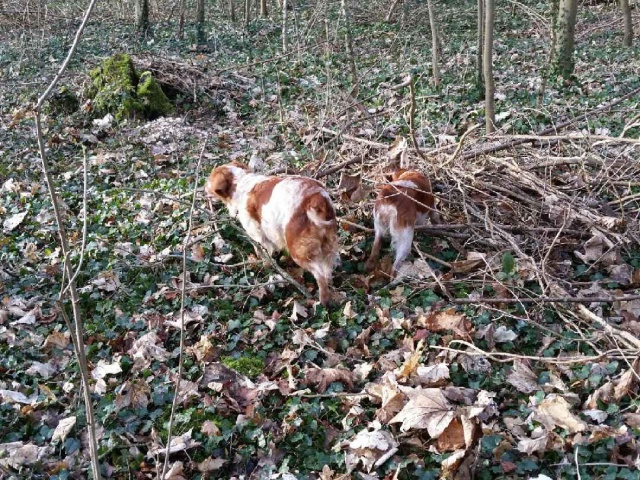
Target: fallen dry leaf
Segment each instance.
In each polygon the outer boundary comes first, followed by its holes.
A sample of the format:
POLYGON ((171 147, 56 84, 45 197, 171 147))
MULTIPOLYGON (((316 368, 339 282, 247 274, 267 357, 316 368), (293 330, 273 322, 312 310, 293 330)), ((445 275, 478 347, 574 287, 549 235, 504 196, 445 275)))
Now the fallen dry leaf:
POLYGON ((595 229, 592 232, 592 237, 584 243, 585 254, 575 250, 574 254, 585 263, 598 262, 605 266, 609 266, 618 263, 619 256, 616 248, 613 242, 606 237, 603 233, 595 229))
POLYGON ((587 428, 586 423, 570 412, 570 404, 562 397, 555 394, 550 394, 534 409, 534 418, 544 425, 550 431, 556 427, 560 427, 572 433, 583 431, 587 428))
POLYGON ((447 383, 450 377, 449 367, 443 363, 429 366, 418 366, 415 372, 421 385, 425 387, 430 387, 441 386, 447 383))
POLYGON ((5 219, 3 223, 3 232, 8 233, 17 227, 24 219, 29 211, 25 211, 13 215, 5 219))
POLYGON ((518 441, 517 449, 521 452, 530 455, 536 452, 542 452, 546 451, 547 446, 549 442, 549 436, 547 431, 542 428, 538 428, 532 432, 531 438, 525 438, 518 441))
POLYGON ((424 338, 418 342, 418 344, 412 352, 407 352, 405 355, 405 361, 402 366, 397 369, 396 374, 399 379, 408 379, 416 370, 418 366, 424 350, 424 338))
POLYGON ((464 432, 461 420, 455 417, 449 424, 438 438, 436 443, 439 452, 455 451, 465 446, 464 432))
POLYGON ((214 349, 213 345, 209 339, 208 335, 202 335, 199 341, 186 349, 188 355, 194 355, 199 362, 205 362, 213 360, 214 349))
POLYGON ((374 430, 361 430, 347 445, 349 449, 346 455, 347 472, 351 472, 361 461, 369 473, 379 460, 390 452, 397 451, 398 444, 389 431, 380 429, 378 425, 375 425, 374 430))
POLYGON ((191 259, 195 262, 201 262, 205 260, 205 254, 203 246, 199 243, 197 243, 192 246, 191 251, 191 259))
POLYGON ((402 422, 401 430, 406 431, 410 429, 426 429, 432 438, 438 438, 451 422, 455 416, 454 408, 445 397, 440 389, 432 388, 418 389, 406 393, 410 400, 404 407, 389 423, 393 423, 402 422))
POLYGON ((201 433, 203 433, 208 436, 212 437, 213 436, 220 436, 221 432, 219 428, 214 422, 210 420, 206 420, 203 424, 201 428, 201 433))
POLYGON ((317 368, 311 368, 305 371, 304 383, 317 385, 317 391, 322 394, 332 382, 342 382, 350 391, 353 387, 353 375, 351 371, 342 369, 332 368, 323 369, 317 368))
POLYGON ((366 393, 371 396, 371 400, 375 403, 381 403, 381 407, 376 412, 376 419, 383 424, 388 423, 404 407, 406 399, 406 395, 398 389, 398 385, 395 376, 392 372, 388 372, 376 383, 367 384, 365 388, 366 393))
POLYGON ((52 444, 60 439, 63 443, 67 436, 76 424, 76 416, 72 416, 67 418, 60 420, 54 431, 51 440, 52 444))
POLYGON ((218 470, 224 466, 228 461, 224 459, 208 457, 208 458, 199 463, 198 464, 198 470, 203 473, 218 470))
POLYGON ((519 391, 523 393, 531 393, 538 390, 539 388, 536 375, 523 360, 517 360, 513 362, 513 367, 506 377, 506 381, 513 386, 519 391))
POLYGON ((466 339, 470 339, 471 324, 463 313, 456 313, 455 308, 451 308, 444 311, 434 313, 430 315, 423 320, 419 319, 418 322, 423 321, 426 328, 434 332, 449 331, 453 331, 456 336, 466 339))
POLYGON ((11 442, 9 443, 0 444, 0 466, 17 469, 24 466, 32 465, 45 456, 53 447, 39 447, 33 444, 23 444, 23 442, 11 442))
MULTIPOLYGON (((192 440, 192 429, 191 429, 180 436, 176 436, 172 438, 170 445, 169 453, 174 453, 186 450, 200 445, 202 443, 192 440)), ((157 447, 159 448, 152 449, 148 452, 147 457, 152 458, 156 455, 160 455, 164 456, 165 452, 165 447, 157 447)))

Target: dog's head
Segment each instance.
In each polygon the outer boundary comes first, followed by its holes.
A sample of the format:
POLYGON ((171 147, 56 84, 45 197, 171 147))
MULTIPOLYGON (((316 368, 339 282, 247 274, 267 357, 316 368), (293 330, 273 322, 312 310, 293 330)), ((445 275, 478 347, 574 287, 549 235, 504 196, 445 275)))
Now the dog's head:
POLYGON ((248 167, 240 162, 233 161, 233 162, 214 168, 209 176, 205 186, 205 192, 208 198, 216 200, 220 200, 226 203, 233 197, 238 177, 243 174, 248 172, 248 167))

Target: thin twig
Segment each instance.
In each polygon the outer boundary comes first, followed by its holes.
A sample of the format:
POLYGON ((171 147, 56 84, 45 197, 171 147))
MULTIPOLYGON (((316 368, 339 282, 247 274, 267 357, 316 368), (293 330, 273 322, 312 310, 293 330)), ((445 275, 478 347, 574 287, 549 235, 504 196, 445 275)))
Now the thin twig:
POLYGON ((184 322, 187 275, 187 247, 191 237, 193 225, 193 215, 197 196, 201 162, 203 158, 208 137, 206 137, 203 142, 196 168, 191 207, 189 213, 187 234, 183 243, 182 272, 181 298, 180 315, 180 340, 178 364, 178 372, 176 382, 175 392, 172 404, 168 428, 164 462, 162 472, 160 479, 164 479, 167 472, 170 453, 170 449, 174 419, 180 392, 181 380, 183 372, 183 361, 185 338, 185 326, 184 322))
POLYGON ((640 299, 640 295, 629 295, 620 297, 573 297, 569 296, 563 297, 549 297, 527 298, 504 298, 452 299, 450 303, 459 304, 494 304, 503 303, 507 304, 530 303, 583 303, 587 304, 592 303, 607 303, 631 301, 640 299))
MULTIPOLYGON (((73 315, 73 327, 69 333, 74 336, 74 351, 79 366, 82 383, 83 396, 89 441, 89 450, 93 480, 98 480, 102 478, 100 473, 96 432, 95 418, 89 383, 89 372, 84 345, 84 331, 80 308, 80 299, 75 282, 75 275, 72 271, 68 239, 57 195, 49 169, 43 137, 41 121, 41 109, 62 76, 78 46, 81 36, 95 5, 98 0, 91 0, 88 6, 80 26, 77 31, 71 47, 57 74, 39 99, 34 108, 37 142, 42 164, 42 168, 56 220, 63 257, 64 274, 67 279, 73 315)), ((71 321, 67 319, 68 324, 71 325, 71 321)), ((60 303, 62 309, 62 297, 60 303)), ((68 290, 63 287, 62 291, 68 290)))

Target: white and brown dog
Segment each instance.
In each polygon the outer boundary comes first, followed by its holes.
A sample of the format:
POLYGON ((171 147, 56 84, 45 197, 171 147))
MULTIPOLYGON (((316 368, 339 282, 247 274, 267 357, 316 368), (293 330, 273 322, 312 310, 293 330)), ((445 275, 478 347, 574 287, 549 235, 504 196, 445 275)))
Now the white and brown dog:
POLYGON ((206 195, 220 200, 226 204, 232 217, 237 217, 251 239, 260 244, 271 254, 277 251, 286 249, 295 262, 313 275, 318 285, 320 302, 326 306, 331 298, 330 288, 333 270, 338 258, 338 243, 336 214, 329 195, 321 183, 313 179, 302 177, 279 177, 262 175, 250 172, 247 166, 237 161, 214 168, 209 177, 205 187, 206 195))
POLYGON ((433 196, 429 179, 422 173, 410 170, 399 169, 392 174, 390 183, 380 187, 374 209, 375 240, 370 256, 366 263, 365 267, 368 272, 373 270, 380 254, 382 239, 387 236, 391 236, 391 246, 395 253, 395 259, 393 265, 393 275, 397 274, 398 269, 411 250, 415 226, 426 223, 427 217, 431 217, 434 222, 437 218, 434 208, 435 200, 433 196))

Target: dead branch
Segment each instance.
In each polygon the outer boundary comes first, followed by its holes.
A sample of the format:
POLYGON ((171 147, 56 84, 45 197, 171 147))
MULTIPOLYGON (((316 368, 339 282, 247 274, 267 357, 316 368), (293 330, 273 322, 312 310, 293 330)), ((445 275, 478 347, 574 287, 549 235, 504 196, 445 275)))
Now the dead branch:
MULTIPOLYGON (((640 88, 636 88, 623 96, 602 106, 591 110, 574 118, 540 131, 537 135, 540 137, 555 133, 569 126, 576 124, 589 117, 605 111, 622 102, 635 96, 640 92, 640 88)), ((527 143, 534 141, 536 139, 526 138, 517 138, 504 143, 497 143, 484 146, 478 149, 467 152, 462 155, 462 159, 465 160, 490 153, 494 153, 527 143)))

